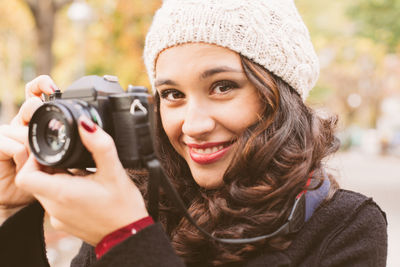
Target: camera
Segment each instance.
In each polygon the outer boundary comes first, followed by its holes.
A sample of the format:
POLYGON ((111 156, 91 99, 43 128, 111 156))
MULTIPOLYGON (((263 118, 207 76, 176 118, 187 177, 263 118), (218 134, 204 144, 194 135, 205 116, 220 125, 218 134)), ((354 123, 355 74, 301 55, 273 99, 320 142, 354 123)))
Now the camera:
POLYGON ((58 90, 53 94, 47 97, 45 103, 34 112, 29 124, 29 144, 32 152, 39 163, 43 165, 61 169, 72 168, 90 168, 95 166, 92 156, 83 145, 79 137, 77 121, 80 116, 85 115, 100 127, 110 134, 115 143, 120 161, 125 168, 135 168, 143 166, 147 158, 153 157, 153 149, 150 128, 149 113, 151 109, 151 98, 146 88, 139 86, 129 86, 125 92, 118 82, 117 77, 108 75, 102 77, 92 75, 83 77, 74 82, 62 93, 58 90))

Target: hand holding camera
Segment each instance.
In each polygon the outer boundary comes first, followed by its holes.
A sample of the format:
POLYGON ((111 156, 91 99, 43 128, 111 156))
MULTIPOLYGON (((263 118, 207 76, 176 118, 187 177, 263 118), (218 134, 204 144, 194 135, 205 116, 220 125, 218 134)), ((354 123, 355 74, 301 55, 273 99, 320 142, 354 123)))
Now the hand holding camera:
MULTIPOLYGON (((144 92, 134 95, 124 92, 116 81, 109 81, 100 77, 91 77, 81 80, 84 86, 71 91, 75 96, 68 98, 68 93, 64 96, 57 91, 53 92, 50 77, 36 79, 27 86, 30 93, 35 92, 36 100, 40 102, 39 95, 43 92, 50 95, 50 101, 41 104, 34 113, 30 121, 29 138, 32 152, 27 161, 28 152, 26 152, 23 164, 17 164, 18 174, 11 177, 18 187, 13 187, 29 196, 29 200, 25 204, 32 200, 31 194, 39 200, 49 215, 52 225, 57 229, 65 231, 80 238, 93 245, 100 241, 102 237, 116 229, 148 215, 141 193, 127 175, 120 159, 128 166, 139 164, 140 159, 124 154, 122 150, 117 150, 115 143, 110 133, 114 135, 114 139, 121 138, 129 138, 126 133, 135 128, 140 130, 140 122, 148 120, 143 111, 136 109, 137 104, 133 105, 134 100, 145 96, 144 92), (115 129, 115 124, 112 119, 112 112, 125 112, 126 116, 133 120, 129 129, 115 129), (86 176, 72 175, 64 170, 68 168, 79 167, 84 168, 97 166, 97 172, 86 176), (128 108, 128 112, 115 109, 109 99, 111 95, 117 99, 121 98, 125 101, 128 108), (92 92, 89 98, 85 92, 92 92), (119 93, 114 88, 120 88, 119 93)), ((20 139, 27 151, 28 128, 24 125, 25 133, 20 139)), ((117 106, 125 110, 125 105, 119 104, 117 106)), ((138 146, 137 153, 141 153, 143 149, 138 146)), ((127 125, 127 121, 118 123, 127 125)), ((3 153, 7 150, 2 148, 3 153)))
POLYGON ((137 188, 127 175, 120 161, 112 137, 86 117, 82 116, 78 120, 78 128, 80 139, 83 144, 91 154, 97 167, 97 172, 86 176, 75 176, 65 173, 49 173, 43 171, 43 165, 40 165, 32 154, 15 179, 19 187, 32 193, 41 203, 50 217, 50 222, 55 229, 61 230, 80 238, 90 244, 95 245, 107 234, 138 219, 148 216, 142 196, 137 188))

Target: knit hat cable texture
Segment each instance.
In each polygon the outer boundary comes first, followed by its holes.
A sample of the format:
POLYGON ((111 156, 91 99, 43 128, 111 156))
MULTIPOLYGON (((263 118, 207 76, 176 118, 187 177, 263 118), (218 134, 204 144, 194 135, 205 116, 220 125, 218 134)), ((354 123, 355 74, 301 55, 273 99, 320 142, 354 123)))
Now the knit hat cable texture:
POLYGON ((299 14, 293 0, 164 0, 163 5, 156 13, 146 38, 144 53, 144 59, 151 84, 154 86, 156 60, 160 52, 167 48, 181 44, 199 42, 213 44, 228 48, 254 61, 281 78, 296 90, 305 100, 318 79, 319 71, 319 61, 310 39, 309 32, 299 14))

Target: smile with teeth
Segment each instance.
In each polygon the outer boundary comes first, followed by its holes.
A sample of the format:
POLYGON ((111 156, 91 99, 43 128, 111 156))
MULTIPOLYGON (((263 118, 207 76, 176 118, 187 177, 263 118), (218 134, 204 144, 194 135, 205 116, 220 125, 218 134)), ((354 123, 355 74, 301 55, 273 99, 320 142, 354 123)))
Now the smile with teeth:
POLYGON ((221 143, 223 142, 219 143, 210 143, 202 145, 192 144, 188 144, 189 150, 189 154, 192 160, 197 163, 200 164, 208 164, 213 163, 219 160, 225 156, 230 149, 232 145, 233 142, 227 142, 221 143))
POLYGON ((225 147, 222 145, 219 146, 211 147, 203 149, 201 148, 192 148, 193 152, 201 154, 209 154, 214 153, 218 151, 223 149, 225 147))

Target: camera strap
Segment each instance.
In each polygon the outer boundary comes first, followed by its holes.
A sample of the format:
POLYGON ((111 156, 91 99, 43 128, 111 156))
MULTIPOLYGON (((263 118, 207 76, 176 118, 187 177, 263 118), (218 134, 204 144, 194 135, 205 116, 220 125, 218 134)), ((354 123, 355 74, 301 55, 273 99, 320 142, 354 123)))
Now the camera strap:
MULTIPOLYGON (((271 238, 280 235, 284 235, 298 232, 304 224, 311 216, 314 211, 326 197, 328 193, 330 185, 329 180, 325 179, 323 183, 318 189, 310 191, 305 190, 298 194, 295 201, 289 216, 285 223, 273 232, 265 235, 249 238, 233 239, 216 237, 209 233, 198 225, 197 224, 188 212, 184 203, 174 187, 165 175, 160 163, 157 159, 153 159, 147 162, 147 166, 150 174, 150 178, 148 188, 149 192, 149 212, 155 221, 158 221, 159 190, 159 186, 162 186, 168 196, 182 212, 184 217, 202 233, 208 237, 219 242, 231 244, 239 244, 252 243, 271 238)), ((312 178, 313 173, 311 173, 306 185, 308 185, 314 181, 312 178)))

